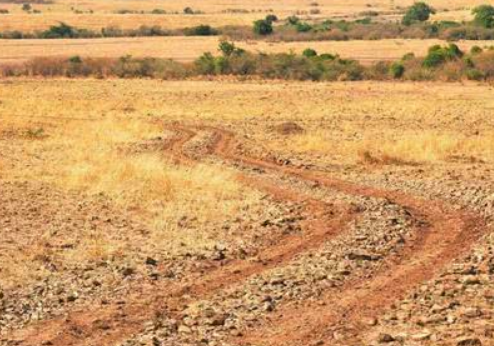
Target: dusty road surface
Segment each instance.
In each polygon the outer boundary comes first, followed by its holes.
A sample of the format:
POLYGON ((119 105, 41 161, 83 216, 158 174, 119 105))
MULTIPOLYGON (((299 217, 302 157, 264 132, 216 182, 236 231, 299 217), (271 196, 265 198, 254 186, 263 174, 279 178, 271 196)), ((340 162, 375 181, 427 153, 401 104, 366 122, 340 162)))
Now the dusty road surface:
POLYGON ((493 339, 494 249, 492 226, 494 207, 492 121, 485 118, 494 108, 489 85, 425 84, 401 83, 307 83, 200 81, 178 82, 114 80, 53 81, 17 80, 0 83, 0 233, 0 345, 126 345, 490 345, 493 339))

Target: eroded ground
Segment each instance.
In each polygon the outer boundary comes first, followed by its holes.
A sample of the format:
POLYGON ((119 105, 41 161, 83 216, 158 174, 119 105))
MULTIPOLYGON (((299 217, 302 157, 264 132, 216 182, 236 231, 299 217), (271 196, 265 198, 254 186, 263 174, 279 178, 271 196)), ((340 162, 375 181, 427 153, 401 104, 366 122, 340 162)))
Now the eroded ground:
POLYGON ((200 81, 178 82, 109 80, 15 80, 0 83, 0 344, 5 345, 328 345, 491 345, 494 331, 494 239, 491 233, 494 209, 492 119, 492 88, 484 85, 389 83, 307 83, 200 81))

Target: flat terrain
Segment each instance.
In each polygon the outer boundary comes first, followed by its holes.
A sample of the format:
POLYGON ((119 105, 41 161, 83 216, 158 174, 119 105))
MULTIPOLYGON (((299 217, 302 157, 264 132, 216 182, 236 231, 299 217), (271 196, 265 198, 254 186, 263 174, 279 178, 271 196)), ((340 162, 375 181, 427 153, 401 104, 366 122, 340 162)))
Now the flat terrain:
POLYGON ((493 345, 494 239, 492 235, 494 215, 494 132, 492 87, 484 84, 394 83, 306 83, 211 81, 168 82, 148 80, 16 80, 0 81, 0 293, 0 345, 8 345, 250 345, 493 345))
MULTIPOLYGON (((135 38, 76 39, 44 40, 37 39, 13 40, 0 40, 0 63, 18 63, 37 57, 54 57, 58 56, 67 57, 78 55, 82 57, 121 57, 127 55, 131 55, 135 57, 151 57, 168 58, 183 62, 191 62, 206 52, 218 53, 218 45, 220 40, 216 37, 152 37, 144 38, 135 38)), ((398 60, 406 54, 412 52, 417 56, 425 56, 429 47, 438 44, 447 44, 440 40, 413 40, 393 39, 368 42, 362 41, 271 42, 259 41, 236 42, 236 45, 252 52, 281 53, 293 51, 299 54, 308 47, 315 49, 320 53, 327 53, 338 54, 342 57, 356 59, 365 64, 385 60, 398 60)), ((489 47, 494 44, 489 41, 465 41, 457 43, 462 50, 468 51, 472 46, 489 47)))
MULTIPOLYGON (((160 25, 167 28, 179 28, 202 24, 208 24, 216 26, 231 25, 251 25, 253 20, 262 18, 268 13, 274 13, 283 18, 298 13, 302 15, 308 15, 312 9, 319 9, 318 13, 310 16, 315 17, 329 17, 352 18, 358 17, 362 12, 372 10, 380 12, 385 16, 392 15, 398 10, 411 5, 413 0, 395 0, 393 8, 391 0, 376 0, 372 1, 362 0, 349 1, 341 0, 300 1, 294 0, 281 2, 270 0, 265 0, 246 3, 242 0, 222 1, 209 1, 191 0, 186 2, 175 0, 158 2, 150 0, 136 1, 115 0, 102 2, 94 0, 90 0, 82 2, 70 0, 56 0, 52 3, 46 4, 34 4, 33 8, 40 10, 42 14, 27 14, 21 10, 21 4, 16 3, 12 4, 8 0, 4 3, 0 3, 0 8, 8 9, 10 14, 0 16, 0 30, 20 30, 25 31, 42 30, 61 21, 78 27, 96 29, 112 25, 124 28, 135 28, 141 25, 160 25), (183 10, 187 6, 200 13, 193 15, 184 15, 183 10), (168 14, 160 15, 148 14, 154 9, 168 10, 168 14), (145 14, 135 13, 120 14, 116 12, 125 10, 130 11, 145 12, 145 14)), ((482 0, 432 0, 427 2, 439 9, 437 19, 452 19, 461 20, 469 17, 470 9, 475 6, 489 2, 482 0)))

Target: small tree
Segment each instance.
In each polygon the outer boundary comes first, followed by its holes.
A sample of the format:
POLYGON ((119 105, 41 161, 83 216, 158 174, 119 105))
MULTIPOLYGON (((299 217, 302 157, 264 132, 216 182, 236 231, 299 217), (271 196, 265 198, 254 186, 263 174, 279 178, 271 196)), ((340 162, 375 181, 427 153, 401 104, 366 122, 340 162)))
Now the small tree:
POLYGON ((472 10, 472 14, 474 15, 474 23, 483 27, 488 28, 493 28, 494 26, 494 7, 490 5, 482 5, 477 7, 472 10))
POLYGON ((402 23, 405 25, 410 25, 414 22, 422 22, 426 21, 430 18, 431 14, 435 14, 437 12, 433 8, 424 2, 417 2, 409 8, 403 18, 402 23))
POLYGON ((254 25, 253 30, 255 34, 264 36, 267 35, 271 34, 273 31, 273 27, 271 22, 266 20, 258 20, 254 22, 254 25))

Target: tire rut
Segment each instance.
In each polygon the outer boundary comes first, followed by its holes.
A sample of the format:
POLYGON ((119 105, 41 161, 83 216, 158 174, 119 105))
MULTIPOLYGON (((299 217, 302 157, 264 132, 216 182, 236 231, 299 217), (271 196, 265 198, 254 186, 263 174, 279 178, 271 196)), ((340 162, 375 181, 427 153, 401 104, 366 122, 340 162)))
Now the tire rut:
MULTIPOLYGON (((239 343, 273 345, 309 344, 318 338, 328 337, 328 333, 342 327, 362 328, 361 317, 381 312, 418 284, 433 277, 438 270, 468 249, 482 234, 485 229, 484 219, 468 212, 454 210, 437 201, 427 201, 396 191, 388 191, 329 178, 323 173, 299 169, 234 153, 235 136, 230 132, 206 126, 188 127, 173 125, 168 128, 179 133, 166 147, 181 164, 195 164, 194 160, 181 150, 194 135, 196 130, 206 130, 214 132, 214 141, 208 149, 208 153, 229 162, 267 170, 313 183, 351 195, 386 199, 407 209, 415 219, 425 220, 415 228, 419 239, 411 244, 406 244, 399 256, 390 260, 380 272, 369 280, 357 280, 347 283, 335 296, 334 292, 324 300, 332 307, 330 313, 324 308, 308 305, 305 309, 294 311, 286 309, 264 326, 235 341, 239 343)), ((89 306, 84 309, 71 312, 69 316, 42 322, 12 334, 12 340, 20 340, 19 345, 39 345, 43 343, 58 346, 81 345, 112 345, 142 330, 143 323, 153 318, 155 314, 165 310, 172 314, 182 306, 194 300, 203 299, 214 292, 244 281, 251 276, 282 265, 300 254, 317 247, 327 240, 345 230, 348 223, 358 217, 349 207, 331 205, 289 189, 283 188, 260 177, 241 175, 242 182, 267 193, 280 202, 288 201, 305 204, 307 212, 317 216, 305 223, 304 228, 306 232, 303 236, 288 235, 279 240, 279 246, 262 250, 261 261, 233 260, 216 267, 206 274, 194 284, 169 286, 158 285, 150 288, 137 288, 135 294, 126 297, 126 305, 89 306)))

